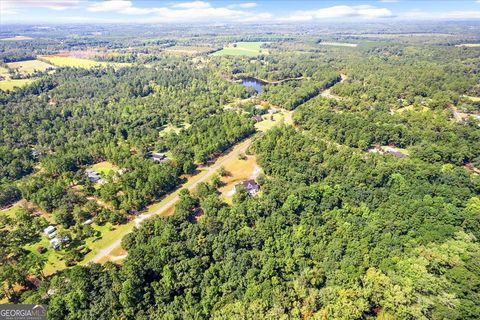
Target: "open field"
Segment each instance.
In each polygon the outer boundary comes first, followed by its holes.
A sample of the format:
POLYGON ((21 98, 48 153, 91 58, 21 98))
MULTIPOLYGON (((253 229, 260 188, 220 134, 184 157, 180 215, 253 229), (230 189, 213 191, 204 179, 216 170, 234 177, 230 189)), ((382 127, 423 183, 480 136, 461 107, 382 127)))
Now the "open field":
POLYGON ((26 85, 32 82, 34 80, 32 79, 7 79, 9 80, 4 80, 0 81, 0 90, 5 90, 3 91, 12 90, 17 87, 18 88, 26 85))
POLYGON ((28 40, 32 40, 33 38, 26 36, 15 36, 13 37, 0 39, 0 40, 5 41, 17 41, 28 40))
POLYGON ((36 71, 44 71, 48 69, 49 68, 53 68, 55 67, 45 62, 38 60, 25 60, 27 61, 22 61, 7 63, 7 66, 12 69, 18 69, 20 73, 25 74, 30 74, 36 71))
POLYGON ((219 56, 227 55, 236 56, 249 56, 254 57, 262 53, 264 54, 268 54, 268 51, 265 49, 260 49, 261 45, 266 42, 237 42, 239 43, 230 44, 226 47, 219 51, 213 53, 212 55, 219 56))
POLYGON ((480 43, 467 43, 463 44, 455 45, 457 47, 480 47, 480 43))
POLYGON ((0 75, 4 76, 5 77, 9 77, 9 70, 7 68, 0 66, 0 75))
POLYGON ((320 42, 319 45, 329 46, 333 46, 350 47, 356 47, 359 45, 357 44, 350 43, 332 42, 320 42))
POLYGON ((176 126, 172 124, 169 124, 162 129, 159 134, 161 137, 166 135, 172 132, 174 132, 177 134, 183 129, 188 129, 191 125, 187 123, 183 123, 182 126, 176 126))
POLYGON ((0 210, 0 216, 6 216, 10 218, 14 218, 16 214, 22 207, 21 205, 22 201, 18 201, 18 202, 7 208, 0 210))
POLYGON ((40 58, 45 60, 54 65, 60 67, 72 67, 87 68, 92 68, 97 66, 101 66, 105 67, 108 66, 125 67, 130 64, 124 63, 115 63, 86 59, 71 57, 60 56, 52 55, 46 56, 39 56, 40 58))
POLYGON ((164 49, 165 54, 166 53, 182 55, 193 55, 201 53, 205 53, 210 51, 213 49, 210 47, 188 46, 172 46, 174 47, 169 47, 164 49))
POLYGON ((425 112, 429 110, 429 108, 424 106, 420 108, 421 107, 417 108, 413 105, 409 105, 398 109, 393 112, 400 113, 408 111, 416 111, 425 112))
POLYGON ((287 124, 292 124, 293 122, 292 117, 293 111, 289 111, 283 110, 273 114, 266 114, 261 116, 264 120, 255 124, 255 127, 258 131, 265 132, 271 129, 273 126, 284 123, 287 124))
POLYGON ((91 169, 92 169, 101 174, 106 174, 112 171, 116 173, 119 169, 117 166, 107 161, 104 161, 93 165, 88 168, 91 169))
POLYGON ((245 180, 250 179, 254 179, 261 171, 260 167, 258 166, 256 161, 256 157, 252 155, 248 155, 245 160, 241 160, 237 158, 226 164, 224 167, 228 173, 228 175, 220 179, 224 185, 218 189, 222 194, 222 198, 229 204, 235 192, 235 186, 245 180))
POLYGON ((468 96, 466 96, 467 98, 474 102, 478 102, 480 101, 480 97, 468 96))

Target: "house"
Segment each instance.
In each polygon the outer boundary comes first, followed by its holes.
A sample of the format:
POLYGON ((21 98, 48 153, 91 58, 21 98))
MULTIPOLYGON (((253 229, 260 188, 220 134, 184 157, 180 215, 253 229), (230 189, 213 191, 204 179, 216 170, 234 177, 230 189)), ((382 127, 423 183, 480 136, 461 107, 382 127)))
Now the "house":
POLYGON ((52 239, 56 237, 56 232, 55 231, 53 232, 48 234, 47 237, 50 239, 52 239))
POLYGON ((259 190, 259 185, 252 179, 248 179, 250 180, 246 180, 241 183, 237 185, 236 184, 236 189, 241 186, 244 187, 251 196, 255 196, 256 194, 259 190))
POLYGON ((54 226, 50 225, 48 227, 44 229, 44 234, 48 235, 54 232, 55 232, 56 228, 54 226))
POLYGON ((278 110, 271 108, 266 111, 270 114, 273 114, 278 113, 278 110))
POLYGON ((88 225, 92 224, 93 220, 92 219, 88 219, 84 221, 83 224, 84 225, 88 225))
POLYGON ((252 116, 251 119, 256 122, 258 123, 259 122, 263 121, 263 118, 259 115, 254 115, 256 116, 252 116))
POLYGON ((54 249, 56 250, 60 249, 62 243, 66 243, 66 242, 70 241, 70 238, 67 236, 65 235, 60 237, 56 237, 50 240, 49 245, 49 247, 54 249))
POLYGON ((154 161, 160 162, 168 160, 168 159, 164 153, 148 152, 147 155, 147 157, 154 161))
POLYGON ((387 152, 399 158, 403 158, 407 157, 407 155, 398 151, 394 150, 387 150, 387 152))
POLYGON ((90 169, 86 169, 85 172, 85 173, 91 182, 98 182, 101 178, 100 174, 94 170, 90 169))
POLYGON ((376 145, 372 148, 370 148, 366 151, 369 153, 377 153, 382 154, 384 153, 384 149, 379 145, 376 145))
POLYGON ((53 238, 55 239, 51 239, 49 243, 49 247, 54 249, 57 250, 60 248, 60 242, 58 238, 53 238))
POLYGON ((394 156, 400 158, 406 158, 408 155, 404 153, 401 152, 395 148, 387 146, 383 148, 385 151, 394 156))

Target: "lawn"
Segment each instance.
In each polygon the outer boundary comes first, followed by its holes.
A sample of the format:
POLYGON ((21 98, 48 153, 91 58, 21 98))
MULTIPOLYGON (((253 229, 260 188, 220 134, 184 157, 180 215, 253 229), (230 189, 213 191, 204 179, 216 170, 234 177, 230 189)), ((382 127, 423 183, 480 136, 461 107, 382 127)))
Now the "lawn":
POLYGON ((177 135, 181 130, 182 129, 188 129, 191 125, 187 123, 184 123, 180 126, 176 126, 172 124, 169 124, 160 131, 159 135, 162 137, 168 134, 168 133, 175 132, 177 135))
POLYGON ((291 124, 293 123, 292 116, 293 112, 289 111, 283 110, 279 112, 272 115, 270 114, 261 115, 264 120, 255 124, 255 127, 258 131, 265 132, 269 130, 274 126, 278 124, 284 123, 287 124, 291 124))
POLYGON ((20 201, 16 203, 12 205, 12 206, 5 209, 0 210, 0 216, 6 216, 10 218, 14 218, 17 212, 22 208, 21 203, 20 201))
POLYGON ((0 90, 5 90, 3 91, 12 90, 15 88, 18 88, 26 85, 34 81, 32 80, 34 79, 7 79, 9 80, 4 80, 0 81, 0 90))
POLYGON ((321 42, 318 44, 326 46, 333 46, 350 47, 356 47, 359 45, 357 44, 351 43, 333 42, 321 42))
POLYGON ((236 56, 246 56, 255 57, 262 53, 264 54, 268 54, 268 50, 260 48, 262 47, 260 46, 266 42, 237 42, 239 43, 230 44, 226 47, 219 51, 213 53, 212 55, 217 56, 223 56, 227 55, 236 56))
POLYGON ((455 46, 457 47, 480 47, 480 43, 464 43, 466 44, 461 44, 455 46))
POLYGON ((480 97, 470 96, 466 96, 467 98, 474 102, 478 102, 480 101, 480 97))
POLYGON ((0 66, 0 75, 5 76, 3 77, 9 78, 9 70, 7 68, 0 66))
POLYGON ((17 36, 13 37, 7 38, 0 39, 0 40, 5 41, 17 41, 28 40, 32 40, 33 38, 26 36, 17 36))
POLYGON ((250 179, 254 179, 260 172, 260 168, 257 164, 256 157, 252 155, 248 155, 246 159, 241 161, 238 157, 226 164, 224 167, 228 173, 228 175, 220 179, 223 184, 219 189, 222 194, 222 198, 228 203, 230 203, 234 193, 235 186, 245 180, 250 179))
POLYGON ((97 163, 89 167, 89 169, 92 169, 101 174, 107 174, 112 171, 115 172, 116 172, 120 169, 118 167, 110 162, 106 161, 102 161, 104 162, 97 163))
POLYGON ((60 56, 51 55, 47 56, 38 56, 56 66, 61 67, 72 67, 87 68, 92 68, 96 66, 104 66, 102 67, 110 66, 123 67, 131 65, 127 63, 115 63, 86 59, 71 57, 66 57, 60 56))
POLYGON ((36 71, 44 71, 48 69, 49 68, 53 68, 55 67, 45 62, 38 60, 25 60, 27 61, 22 61, 7 63, 7 66, 12 69, 18 69, 20 73, 25 74, 30 74, 36 71))

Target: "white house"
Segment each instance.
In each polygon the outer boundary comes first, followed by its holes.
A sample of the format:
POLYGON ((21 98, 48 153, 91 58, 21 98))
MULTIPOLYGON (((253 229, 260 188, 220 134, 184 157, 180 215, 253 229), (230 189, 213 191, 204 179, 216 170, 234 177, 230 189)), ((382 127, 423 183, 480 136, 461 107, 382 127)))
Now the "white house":
POLYGON ((55 232, 56 228, 54 226, 50 225, 48 227, 44 229, 44 233, 47 235, 51 234, 51 233, 55 232))

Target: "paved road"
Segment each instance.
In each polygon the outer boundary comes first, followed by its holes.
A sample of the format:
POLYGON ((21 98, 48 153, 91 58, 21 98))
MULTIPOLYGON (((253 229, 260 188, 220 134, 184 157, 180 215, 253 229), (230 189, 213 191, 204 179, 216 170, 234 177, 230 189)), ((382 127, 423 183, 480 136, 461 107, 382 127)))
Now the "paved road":
MULTIPOLYGON (((239 155, 246 152, 251 143, 251 139, 247 139, 236 146, 227 154, 216 160, 216 162, 195 176, 186 183, 188 191, 194 189, 198 184, 207 180, 212 177, 212 175, 216 173, 218 169, 230 161, 234 159, 239 155)), ((136 227, 139 227, 143 221, 156 215, 160 215, 173 206, 179 199, 178 190, 166 197, 170 198, 167 202, 153 212, 142 214, 137 217, 134 221, 136 227)), ((127 234, 134 230, 130 230, 123 234, 109 246, 99 251, 88 263, 97 263, 107 256, 116 248, 120 246, 122 238, 127 234)), ((185 185, 179 188, 179 190, 185 187, 185 185)))

